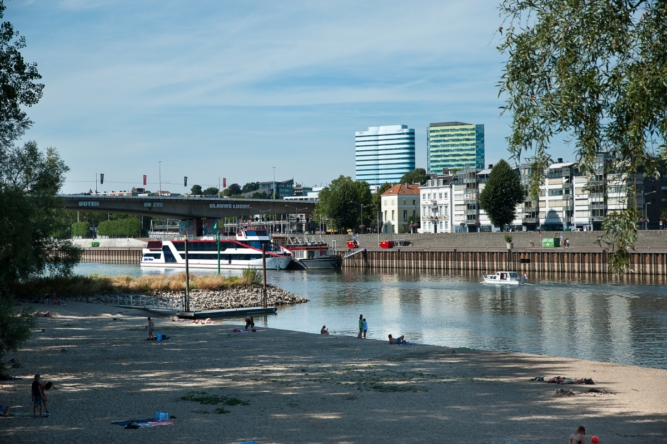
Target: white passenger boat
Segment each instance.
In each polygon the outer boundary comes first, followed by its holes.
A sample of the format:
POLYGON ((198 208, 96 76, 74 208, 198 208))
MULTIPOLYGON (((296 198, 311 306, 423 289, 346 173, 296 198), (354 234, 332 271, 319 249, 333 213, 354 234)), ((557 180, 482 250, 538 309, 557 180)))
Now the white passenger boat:
MULTIPOLYGON (((245 269, 249 268, 262 269, 262 246, 266 247, 266 269, 286 269, 292 260, 291 255, 283 251, 272 243, 270 236, 266 229, 259 229, 249 228, 238 231, 235 239, 220 239, 220 269, 245 269)), ((147 247, 143 249, 141 267, 166 268, 185 268, 185 240, 160 241, 149 241, 147 247)), ((188 240, 188 267, 197 268, 218 269, 218 250, 216 238, 203 238, 195 240, 188 240)))
POLYGON ((486 275, 482 275, 485 283, 497 284, 508 285, 518 285, 524 283, 517 272, 501 271, 494 274, 486 275))

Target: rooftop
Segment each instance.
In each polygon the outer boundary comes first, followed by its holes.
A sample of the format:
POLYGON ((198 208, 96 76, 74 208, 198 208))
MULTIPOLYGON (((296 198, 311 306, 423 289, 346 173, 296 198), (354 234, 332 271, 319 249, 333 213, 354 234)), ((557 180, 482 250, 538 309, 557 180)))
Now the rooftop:
POLYGON ((420 186, 415 184, 411 184, 407 185, 400 184, 392 187, 386 191, 382 194, 383 196, 398 195, 420 195, 420 186))

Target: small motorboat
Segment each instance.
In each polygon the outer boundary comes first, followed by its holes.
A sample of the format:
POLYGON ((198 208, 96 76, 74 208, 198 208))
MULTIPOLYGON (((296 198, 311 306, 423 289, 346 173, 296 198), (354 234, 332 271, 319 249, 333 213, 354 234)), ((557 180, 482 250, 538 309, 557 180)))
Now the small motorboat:
POLYGON ((494 274, 482 275, 482 276, 485 283, 497 284, 508 285, 517 285, 525 283, 519 276, 517 272, 501 271, 494 274))

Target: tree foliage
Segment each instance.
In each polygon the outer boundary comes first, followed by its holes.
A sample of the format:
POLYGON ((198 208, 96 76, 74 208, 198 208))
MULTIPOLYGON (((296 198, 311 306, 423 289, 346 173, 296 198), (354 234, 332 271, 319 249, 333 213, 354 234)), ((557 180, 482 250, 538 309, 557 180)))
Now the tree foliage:
POLYGON ((68 274, 73 266, 78 262, 80 251, 65 237, 69 230, 70 225, 64 211, 62 201, 56 196, 62 184, 63 175, 68 169, 53 148, 48 148, 45 153, 38 150, 36 143, 28 142, 23 146, 4 150, 4 163, 0 163, 0 245, 0 293, 7 284, 25 279, 45 272, 68 274))
POLYGON ((416 184, 423 185, 428 179, 428 174, 424 168, 416 168, 413 172, 405 173, 400 180, 400 184, 416 184))
POLYGON ((90 234, 90 224, 86 221, 82 221, 84 222, 73 223, 72 225, 71 232, 72 236, 76 236, 86 238, 84 237, 88 237, 90 234))
MULTIPOLYGON (((26 47, 25 37, 19 35, 10 22, 2 22, 0 26, 0 145, 6 147, 10 145, 16 140, 33 124, 27 117, 24 107, 29 107, 36 104, 41 98, 44 85, 35 82, 42 78, 37 70, 37 64, 25 62, 20 50, 26 47)), ((0 19, 3 18, 6 7, 3 0, 0 0, 0 19)), ((4 159, 0 156, 0 165, 4 159)))
POLYGON ((380 186, 376 193, 372 195, 372 203, 373 207, 372 208, 374 220, 375 224, 377 224, 377 214, 382 211, 381 206, 381 200, 382 194, 394 185, 386 182, 380 186))
POLYGON ((98 235, 118 238, 133 237, 137 237, 140 235, 141 229, 140 219, 134 215, 114 220, 108 220, 100 222, 98 226, 98 235))
POLYGON ((323 217, 328 219, 328 225, 330 228, 341 229, 353 228, 360 225, 360 217, 361 209, 360 204, 369 207, 365 209, 363 216, 363 221, 364 225, 374 217, 370 207, 372 200, 369 185, 365 182, 355 182, 348 176, 341 175, 320 192, 318 201, 315 212, 315 217, 323 217))
POLYGON ((199 185, 196 184, 191 187, 191 194, 194 195, 202 195, 203 193, 202 187, 199 185))
POLYGON ((209 187, 204 190, 203 190, 202 194, 205 196, 214 196, 218 195, 219 189, 215 187, 209 187))
MULTIPOLYGON (((0 298, 0 358, 10 351, 16 351, 18 347, 29 339, 31 329, 34 328, 35 320, 27 308, 18 313, 14 311, 12 300, 9 298, 0 298)), ((0 359, 0 375, 5 374, 5 363, 4 359, 0 359)))
POLYGON ((501 159, 494 167, 484 188, 479 197, 480 206, 487 214, 493 225, 500 227, 503 232, 505 225, 510 224, 515 219, 516 211, 516 205, 523 201, 523 190, 519 176, 510 166, 507 162, 501 159))
POLYGON ((227 188, 223 190, 222 195, 224 196, 231 197, 238 196, 241 194, 242 190, 240 186, 236 183, 233 183, 227 188))
MULTIPOLYGON (((659 173, 659 161, 666 156, 665 145, 667 138, 667 64, 667 0, 610 0, 588 1, 562 0, 503 0, 500 9, 505 18, 504 39, 497 49, 508 56, 500 83, 500 93, 506 96, 505 110, 512 115, 512 132, 508 139, 510 151, 517 161, 526 152, 533 171, 530 192, 535 197, 544 178, 546 169, 551 160, 547 149, 554 137, 563 135, 574 143, 581 168, 592 176, 595 168, 595 157, 598 152, 609 152, 614 166, 630 180, 635 172, 653 176, 659 173)), ((636 232, 635 207, 629 206, 625 214, 606 226, 626 232, 636 232)), ((613 270, 620 271, 628 266, 624 259, 635 235, 626 235, 613 243, 620 258, 613 270)), ((631 203, 638 190, 633 184, 627 188, 631 203)))
POLYGON ((260 188, 260 186, 259 182, 250 182, 245 184, 242 188, 241 192, 243 193, 247 193, 251 192, 256 191, 260 188))

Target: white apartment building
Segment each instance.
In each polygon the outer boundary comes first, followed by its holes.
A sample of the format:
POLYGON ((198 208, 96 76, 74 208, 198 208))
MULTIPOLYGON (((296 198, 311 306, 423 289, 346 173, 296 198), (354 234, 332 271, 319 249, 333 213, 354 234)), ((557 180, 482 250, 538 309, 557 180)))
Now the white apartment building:
POLYGON ((417 220, 419 207, 419 185, 395 185, 383 193, 381 197, 382 229, 382 233, 405 233, 411 230, 410 223, 410 219, 417 220))
POLYGON ((451 228, 452 212, 452 190, 451 183, 453 178, 445 169, 442 175, 432 176, 425 184, 420 187, 420 205, 421 209, 420 216, 420 233, 439 233, 450 232, 451 228))

